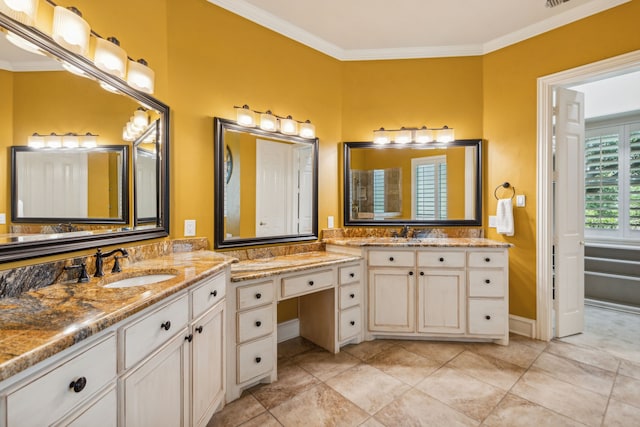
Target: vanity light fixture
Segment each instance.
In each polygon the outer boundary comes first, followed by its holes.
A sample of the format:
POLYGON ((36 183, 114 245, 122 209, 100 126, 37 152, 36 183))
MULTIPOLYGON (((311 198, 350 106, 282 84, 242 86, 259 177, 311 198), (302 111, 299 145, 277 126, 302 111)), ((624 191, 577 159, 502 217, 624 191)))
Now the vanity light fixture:
POLYGON ((402 127, 398 129, 387 130, 383 127, 373 131, 373 143, 382 145, 393 142, 397 144, 404 144, 413 143, 422 144, 431 142, 446 143, 455 141, 454 130, 445 125, 441 128, 428 128, 425 126, 418 128, 402 127))
POLYGON ((129 85, 135 89, 139 90, 148 94, 153 94, 154 90, 155 73, 148 65, 147 61, 141 58, 136 61, 131 59, 128 62, 128 70, 126 80, 129 85))
POLYGON ((129 142, 135 141, 148 127, 150 122, 149 112, 140 106, 133 114, 130 119, 123 128, 122 139, 129 142))
POLYGON ((32 134, 28 139, 28 144, 29 148, 42 149, 46 148, 51 149, 58 149, 62 148, 67 149, 90 148, 95 148, 97 145, 97 135, 93 134, 89 132, 83 135, 79 135, 76 133, 69 132, 64 134, 58 134, 53 132, 47 135, 41 135, 37 133, 32 134))
POLYGON ((43 148, 46 146, 45 141, 45 137, 36 133, 32 134, 34 135, 29 136, 28 141, 28 145, 29 147, 38 149, 43 148))
POLYGON ((86 78, 92 80, 94 80, 94 78, 88 74, 86 73, 81 69, 71 64, 66 61, 61 61, 62 67, 67 71, 78 76, 86 78))
POLYGON ((116 37, 109 37, 105 39, 96 36, 95 43, 94 64, 100 69, 123 79, 126 74, 126 68, 128 60, 127 55, 124 49, 120 47, 120 43, 116 37))
POLYGON ((5 37, 9 42, 15 46, 28 52, 34 53, 40 55, 45 56, 45 53, 37 46, 29 41, 28 41, 12 32, 7 31, 5 37))
POLYGON ((54 148, 52 149, 61 148, 62 146, 62 135, 59 135, 55 133, 51 133, 51 134, 45 136, 45 147, 48 148, 54 148))
POLYGON ((66 8, 61 6, 55 6, 54 9, 52 33, 52 37, 54 41, 73 52, 84 56, 88 53, 89 45, 89 40, 91 31, 88 23, 82 18, 82 14, 77 8, 73 7, 66 8))
POLYGON ((274 114, 269 110, 264 112, 253 110, 246 104, 241 107, 235 105, 236 115, 236 121, 239 125, 247 127, 258 127, 263 130, 270 132, 279 132, 286 135, 297 135, 303 138, 310 139, 315 138, 315 126, 308 120, 303 122, 293 119, 291 115, 285 117, 274 114), (259 122, 256 125, 256 114, 259 118, 259 122))
POLYGON ((36 18, 39 4, 39 0, 0 0, 0 12, 21 23, 26 25, 33 26, 36 18))

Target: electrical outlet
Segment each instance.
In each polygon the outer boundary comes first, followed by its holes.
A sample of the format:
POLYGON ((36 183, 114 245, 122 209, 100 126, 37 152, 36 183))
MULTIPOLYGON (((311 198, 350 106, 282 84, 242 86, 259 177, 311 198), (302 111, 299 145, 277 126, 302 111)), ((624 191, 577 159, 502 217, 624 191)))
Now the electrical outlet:
POLYGON ((525 207, 525 195, 517 195, 516 198, 516 207, 525 207))
POLYGON ((184 225, 184 235, 185 237, 194 236, 196 235, 196 220, 194 219, 188 219, 190 220, 185 220, 184 225))
POLYGON ((0 224, 6 224, 6 214, 4 213, 0 213, 0 224))
POLYGON ((489 216, 489 227, 492 228, 496 228, 497 226, 497 216, 489 216))
POLYGON ((328 216, 327 220, 328 228, 330 229, 334 228, 334 216, 328 216))

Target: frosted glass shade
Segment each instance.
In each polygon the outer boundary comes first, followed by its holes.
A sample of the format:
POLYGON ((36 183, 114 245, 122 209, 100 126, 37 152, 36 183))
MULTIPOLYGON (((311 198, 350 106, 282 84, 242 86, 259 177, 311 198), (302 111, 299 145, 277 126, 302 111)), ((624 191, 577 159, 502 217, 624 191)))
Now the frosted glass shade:
POLYGON ((404 128, 396 132, 395 139, 395 143, 400 144, 406 144, 411 142, 412 140, 412 135, 411 130, 408 130, 404 128))
POLYGON ((114 75, 124 80, 126 73, 126 68, 128 60, 125 50, 120 47, 117 39, 113 38, 104 39, 100 38, 96 38, 94 62, 97 68, 114 75))
POLYGON ((97 135, 92 135, 94 134, 87 133, 79 138, 81 141, 81 146, 84 148, 95 148, 97 145, 97 135))
POLYGON ((454 134, 454 130, 445 126, 441 129, 437 130, 436 137, 436 141, 442 143, 446 143, 451 142, 455 140, 454 134))
POLYGON ((301 137, 310 139, 315 138, 316 135, 315 130, 315 125, 314 125, 308 120, 299 124, 299 134, 301 137))
POLYGON ((391 140, 389 132, 384 129, 385 128, 381 128, 378 130, 374 130, 374 134, 373 141, 376 144, 386 144, 390 143, 391 140))
POLYGON ((267 112, 260 114, 260 120, 259 127, 263 130, 272 132, 277 130, 277 119, 269 110, 267 112))
POLYGON ((288 117, 280 120, 280 129, 281 133, 288 135, 297 135, 298 131, 298 125, 297 121, 293 120, 291 116, 288 116, 288 117))
POLYGON ((45 146, 45 137, 37 134, 34 134, 28 137, 28 146, 32 148, 44 148, 45 146))
POLYGON ((153 70, 147 66, 147 62, 143 59, 139 59, 138 61, 128 60, 127 83, 133 88, 149 94, 153 94, 154 88, 155 74, 153 70))
POLYGON ((122 138, 125 142, 126 141, 130 142, 135 140, 134 136, 130 134, 127 126, 124 126, 123 129, 122 138))
POLYGON ((11 32, 7 32, 6 36, 5 36, 8 41, 15 46, 26 51, 40 55, 44 56, 45 54, 39 47, 23 38, 11 32))
POLYGON ((415 135, 415 141, 418 143, 428 143, 433 141, 434 139, 434 131, 425 127, 416 130, 415 135))
POLYGON ((57 43, 75 53, 86 56, 88 51, 90 34, 90 26, 78 13, 76 9, 72 10, 57 5, 54 10, 52 37, 57 43))
POLYGON ((66 148, 75 148, 79 147, 79 139, 77 135, 70 134, 68 135, 63 135, 62 138, 62 146, 66 148))
POLYGON ((141 110, 136 110, 134 113, 133 119, 132 119, 134 126, 135 126, 140 129, 145 130, 149 123, 149 117, 146 112, 147 111, 141 110))
POLYGON ((46 147, 51 148, 60 148, 62 145, 62 140, 61 136, 54 134, 49 135, 45 136, 45 143, 46 147))
POLYGON ((11 18, 26 25, 34 26, 39 4, 39 0, 0 0, 0 11, 11 18))
POLYGON ((235 107, 236 111, 236 120, 238 124, 243 126, 250 127, 255 127, 255 116, 254 112, 250 109, 248 105, 244 105, 243 107, 235 107))

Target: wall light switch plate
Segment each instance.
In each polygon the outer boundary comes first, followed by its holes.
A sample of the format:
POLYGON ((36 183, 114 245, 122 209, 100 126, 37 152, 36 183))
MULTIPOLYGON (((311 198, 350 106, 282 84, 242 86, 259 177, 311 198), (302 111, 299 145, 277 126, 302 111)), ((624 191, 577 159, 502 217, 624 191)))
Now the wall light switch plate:
POLYGON ((328 216, 327 220, 328 228, 330 229, 334 228, 334 217, 332 216, 328 216))
POLYGON ((489 216, 489 227, 492 228, 496 228, 497 226, 497 216, 489 216))
POLYGON ((196 220, 192 219, 188 220, 185 220, 184 225, 184 235, 185 237, 194 236, 196 235, 196 220))
POLYGON ((6 224, 6 214, 4 213, 0 213, 0 224, 6 224))
POLYGON ((516 198, 516 206, 519 207, 525 207, 525 195, 517 195, 516 198))

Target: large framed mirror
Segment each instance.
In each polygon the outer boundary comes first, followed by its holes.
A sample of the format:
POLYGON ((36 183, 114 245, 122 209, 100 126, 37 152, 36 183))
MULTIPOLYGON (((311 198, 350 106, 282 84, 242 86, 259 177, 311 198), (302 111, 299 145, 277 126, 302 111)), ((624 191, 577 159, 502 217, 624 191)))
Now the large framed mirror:
MULTIPOLYGON (((14 176, 14 185, 6 185, 9 191, 0 191, 0 213, 7 213, 7 224, 0 224, 0 262, 4 262, 169 236, 169 107, 152 96, 134 89, 122 80, 95 67, 89 59, 66 50, 36 28, 26 26, 0 13, 0 91, 3 95, 3 104, 0 108, 0 162, 5 163, 6 181, 14 176), (91 165, 86 170, 88 176, 83 186, 73 185, 66 191, 56 184, 56 197, 76 204, 72 213, 64 213, 46 201, 35 209, 35 205, 26 206, 27 197, 33 200, 32 190, 45 191, 34 182, 28 191, 22 184, 29 164, 43 162, 42 157, 47 157, 48 167, 68 172, 70 159, 79 165, 85 162, 91 165), (44 148, 33 158, 35 150, 27 148, 30 135, 58 134, 97 135, 97 148, 44 148), (144 138, 132 141, 123 134, 123 128, 138 109, 145 111, 149 118, 144 138), (9 43, 6 37, 9 33, 28 43, 37 53, 28 52, 9 43)), ((76 170, 85 170, 82 165, 76 170)))
POLYGON ((214 142, 215 164, 215 248, 219 249, 277 243, 316 240, 318 236, 317 214, 318 182, 318 140, 263 131, 257 128, 246 128, 226 119, 214 118, 215 138, 214 142))
POLYGON ((481 140, 457 140, 449 143, 403 144, 380 145, 369 142, 344 142, 344 198, 343 202, 345 226, 376 226, 405 224, 416 226, 480 226, 482 222, 482 183, 481 140))

